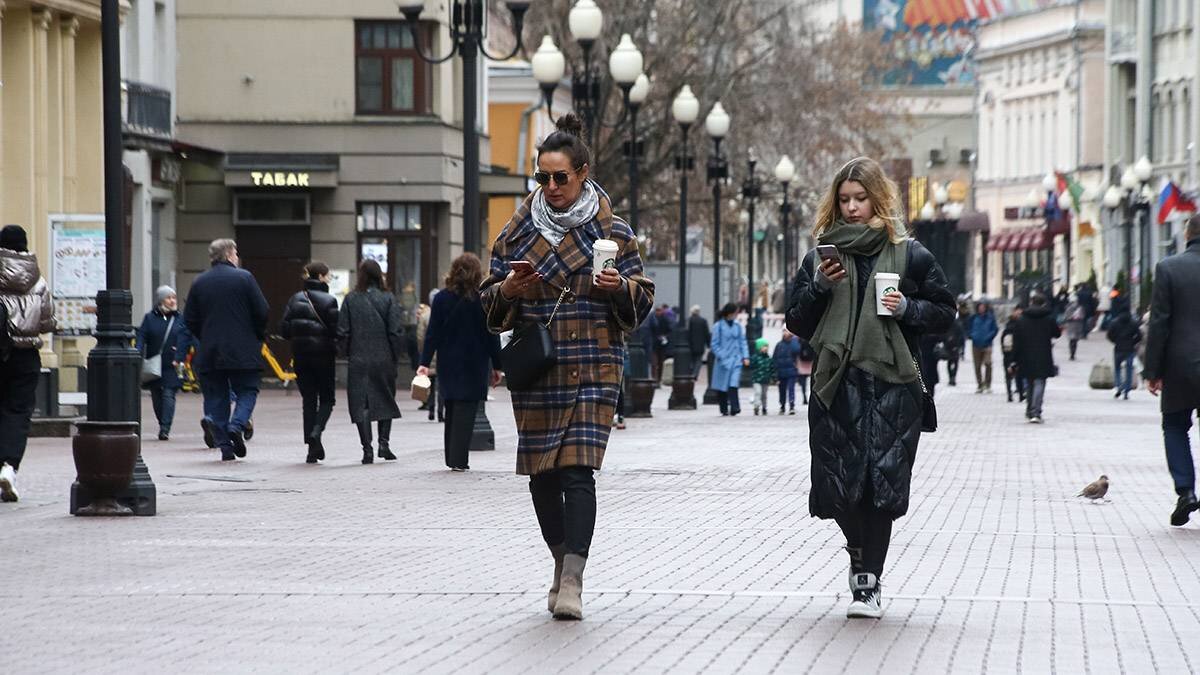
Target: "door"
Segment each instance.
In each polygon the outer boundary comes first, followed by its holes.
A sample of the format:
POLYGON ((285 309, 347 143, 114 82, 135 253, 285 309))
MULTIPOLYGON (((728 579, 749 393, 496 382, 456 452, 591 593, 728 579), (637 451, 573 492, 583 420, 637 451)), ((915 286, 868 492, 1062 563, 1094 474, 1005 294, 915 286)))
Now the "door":
POLYGON ((287 302, 291 296, 302 288, 303 267, 309 262, 311 251, 310 228, 306 226, 238 226, 237 231, 238 251, 242 267, 254 275, 269 305, 267 331, 268 336, 267 345, 284 368, 289 366, 292 358, 290 343, 279 336, 280 325, 287 302))

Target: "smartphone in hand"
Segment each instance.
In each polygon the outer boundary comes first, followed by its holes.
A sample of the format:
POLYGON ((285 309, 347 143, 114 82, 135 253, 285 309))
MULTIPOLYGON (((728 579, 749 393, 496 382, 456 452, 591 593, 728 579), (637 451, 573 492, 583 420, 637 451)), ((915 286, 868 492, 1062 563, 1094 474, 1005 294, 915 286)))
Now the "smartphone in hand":
POLYGON ((833 245, 818 245, 816 248, 817 254, 822 261, 826 261, 831 260, 840 262, 840 259, 837 247, 833 245))
POLYGON ((536 275, 537 272, 532 263, 525 260, 514 260, 509 262, 509 267, 519 276, 536 275))

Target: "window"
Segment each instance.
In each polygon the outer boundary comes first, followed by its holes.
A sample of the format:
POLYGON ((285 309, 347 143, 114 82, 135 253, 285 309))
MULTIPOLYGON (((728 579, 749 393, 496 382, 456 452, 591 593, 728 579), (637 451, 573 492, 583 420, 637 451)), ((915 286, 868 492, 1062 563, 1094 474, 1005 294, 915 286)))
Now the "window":
MULTIPOLYGON (((356 109, 359 114, 378 114, 389 115, 424 114, 429 112, 432 86, 432 67, 418 55, 408 23, 401 21, 356 21, 356 109)), ((431 34, 426 26, 421 26, 422 40, 428 40, 431 34)))
POLYGON ((404 307, 410 309, 427 300, 428 291, 437 287, 435 263, 437 247, 436 232, 437 228, 434 220, 435 204, 379 202, 359 202, 357 206, 358 260, 372 259, 379 263, 387 278, 389 289, 396 293, 404 307))
POLYGON ((361 232, 383 231, 418 232, 422 229, 422 205, 418 204, 392 203, 358 203, 357 230, 361 232))
POLYGON ((310 203, 308 194, 290 193, 239 193, 234 195, 234 225, 306 225, 310 223, 310 203))

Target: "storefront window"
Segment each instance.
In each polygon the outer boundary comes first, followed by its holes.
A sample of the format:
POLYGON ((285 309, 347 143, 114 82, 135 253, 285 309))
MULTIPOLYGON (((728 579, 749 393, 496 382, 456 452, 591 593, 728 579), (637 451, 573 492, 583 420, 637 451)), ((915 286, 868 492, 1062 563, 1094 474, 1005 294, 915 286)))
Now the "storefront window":
POLYGON ((436 270, 427 262, 434 260, 435 242, 434 235, 436 228, 423 226, 424 221, 432 218, 433 205, 416 203, 362 202, 357 205, 357 229, 359 233, 359 260, 371 259, 379 263, 386 276, 390 290, 395 293, 408 313, 421 302, 426 302, 429 291, 438 286, 435 278, 436 270))
POLYGON ((234 195, 234 225, 297 225, 310 223, 310 208, 309 195, 304 193, 239 193, 234 195))

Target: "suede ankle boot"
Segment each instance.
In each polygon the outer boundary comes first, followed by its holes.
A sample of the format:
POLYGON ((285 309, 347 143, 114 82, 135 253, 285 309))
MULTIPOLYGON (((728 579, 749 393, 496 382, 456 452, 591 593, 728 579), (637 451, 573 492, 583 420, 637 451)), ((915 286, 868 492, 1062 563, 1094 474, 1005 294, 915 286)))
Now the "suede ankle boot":
POLYGON ((385 460, 396 460, 397 458, 390 450, 388 442, 381 439, 378 444, 378 457, 385 460))
POLYGON ((549 547, 555 563, 553 581, 548 593, 548 603, 547 607, 549 612, 554 613, 559 591, 566 549, 565 544, 559 544, 549 547))
POLYGON ((565 620, 579 620, 583 618, 582 609, 582 577, 587 558, 580 555, 569 553, 564 556, 559 590, 553 612, 554 619, 565 620))

